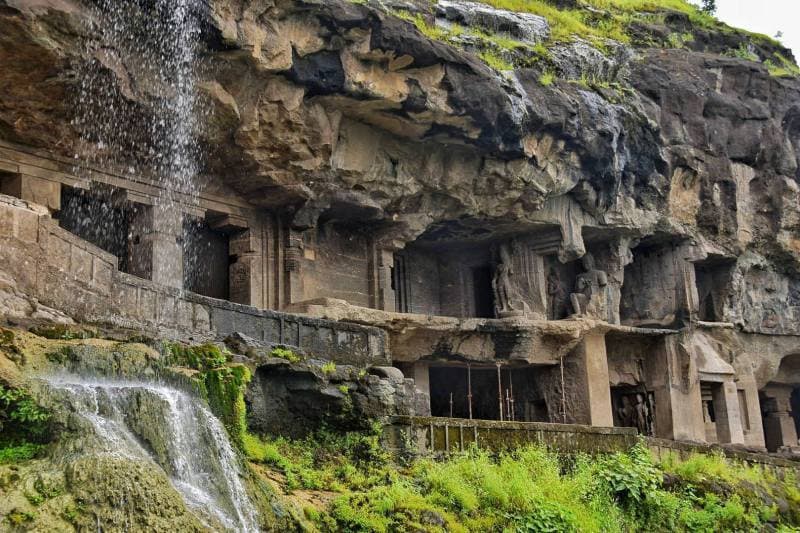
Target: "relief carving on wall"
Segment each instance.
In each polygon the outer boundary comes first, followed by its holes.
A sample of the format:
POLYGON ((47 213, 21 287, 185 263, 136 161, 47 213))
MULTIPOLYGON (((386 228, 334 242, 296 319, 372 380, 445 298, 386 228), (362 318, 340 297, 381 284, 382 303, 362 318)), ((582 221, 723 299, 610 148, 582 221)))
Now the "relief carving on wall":
POLYGON ((575 288, 576 292, 570 295, 574 315, 592 317, 605 320, 608 314, 607 310, 608 300, 608 280, 606 272, 596 268, 594 258, 591 253, 586 253, 581 262, 585 271, 577 276, 575 288))
POLYGON ((518 247, 514 241, 498 245, 497 250, 498 260, 492 282, 492 287, 494 292, 495 310, 498 318, 505 318, 525 316, 530 312, 528 304, 521 298, 518 286, 520 281, 519 275, 514 267, 513 255, 519 252, 518 247))

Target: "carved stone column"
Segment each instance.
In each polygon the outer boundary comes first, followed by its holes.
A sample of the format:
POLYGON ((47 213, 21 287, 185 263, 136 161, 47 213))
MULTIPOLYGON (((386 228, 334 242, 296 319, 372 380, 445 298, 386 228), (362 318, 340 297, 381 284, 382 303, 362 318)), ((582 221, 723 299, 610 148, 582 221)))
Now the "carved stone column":
POLYGON ((246 220, 229 217, 225 217, 211 225, 216 229, 224 229, 230 234, 229 243, 229 254, 231 258, 229 269, 229 298, 232 302, 255 306, 261 308, 267 307, 268 303, 265 298, 262 262, 262 233, 260 225, 248 228, 246 220))
POLYGON ((762 390, 764 397, 762 408, 764 415, 763 419, 766 445, 770 452, 798 450, 798 438, 795 423, 791 411, 791 397, 792 387, 787 385, 771 384, 762 390))
POLYGON ((182 244, 183 228, 183 213, 177 206, 155 205, 137 209, 131 225, 132 240, 129 244, 129 269, 132 274, 151 280, 156 283, 177 288, 183 288, 183 248, 182 244))
POLYGON ((576 364, 576 374, 568 385, 565 381, 566 393, 581 401, 572 401, 573 406, 582 412, 573 413, 574 422, 595 426, 613 427, 613 415, 611 399, 609 375, 605 338, 603 334, 591 333, 586 335, 572 353, 576 364))
POLYGON ((716 419, 716 428, 718 441, 721 443, 744 444, 744 439, 738 395, 736 384, 731 380, 727 380, 722 383, 715 385, 712 389, 713 400, 716 419))
POLYGON ((295 229, 287 228, 285 237, 284 260, 284 270, 286 277, 286 300, 285 305, 299 302, 303 300, 303 290, 301 270, 303 251, 303 233, 295 229))

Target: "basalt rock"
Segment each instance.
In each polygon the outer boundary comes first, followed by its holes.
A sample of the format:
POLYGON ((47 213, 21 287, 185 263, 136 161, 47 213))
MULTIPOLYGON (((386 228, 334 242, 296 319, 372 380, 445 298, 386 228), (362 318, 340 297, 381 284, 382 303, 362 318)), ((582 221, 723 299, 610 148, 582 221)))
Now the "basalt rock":
POLYGON ((290 365, 284 360, 274 359, 263 363, 257 368, 246 395, 248 407, 248 426, 256 431, 278 434, 293 437, 303 437, 326 423, 329 427, 345 430, 367 429, 370 423, 388 416, 423 414, 417 412, 417 393, 413 380, 404 378, 400 371, 393 368, 377 367, 368 371, 345 365, 325 366, 322 361, 311 360, 290 365))
MULTIPOLYGON (((204 14, 204 63, 200 71, 206 104, 214 118, 202 133, 207 141, 207 169, 257 204, 319 214, 333 207, 348 190, 347 206, 369 209, 386 227, 387 236, 411 239, 439 221, 470 217, 479 218, 490 231, 505 221, 530 222, 550 198, 566 194, 576 198, 598 226, 621 225, 643 235, 680 222, 680 234, 713 240, 730 254, 746 245, 795 269, 798 257, 789 206, 798 172, 798 81, 772 77, 761 64, 719 55, 722 45, 697 51, 632 48, 611 44, 605 55, 582 41, 554 47, 551 53, 564 81, 584 76, 629 87, 622 92, 561 81, 543 88, 536 68, 520 69, 509 77, 498 74, 473 55, 431 39, 370 3, 287 1, 260 3, 216 0, 204 14), (742 213, 748 191, 768 225, 754 224, 752 238, 742 243, 742 220, 731 221, 734 203, 742 213), (788 195, 787 201, 775 206, 777 194, 788 195), (735 198, 728 193, 735 182, 740 186, 735 198), (774 228, 788 228, 775 239, 774 228)), ((154 82, 134 67, 136 59, 117 49, 114 62, 101 54, 103 37, 92 32, 88 22, 101 16, 87 4, 76 1, 29 5, 11 1, 1 13, 3 63, 0 130, 7 140, 58 149, 69 155, 81 150, 79 128, 69 119, 81 69, 93 64, 118 88, 119 106, 145 118, 152 110, 143 87, 154 82), (19 61, 21 51, 31 61, 19 61)), ((446 18, 535 41, 546 36, 546 23, 535 17, 500 11, 467 2, 446 2, 436 8, 446 18)), ((675 15, 664 23, 666 30, 686 29, 688 22, 675 15)), ((125 145, 111 143, 105 148, 124 160, 125 145)))

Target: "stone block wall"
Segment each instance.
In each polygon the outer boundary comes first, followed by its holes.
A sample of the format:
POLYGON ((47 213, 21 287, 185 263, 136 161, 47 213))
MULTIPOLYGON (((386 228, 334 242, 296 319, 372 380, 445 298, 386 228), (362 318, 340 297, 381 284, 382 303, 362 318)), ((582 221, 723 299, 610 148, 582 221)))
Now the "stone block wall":
POLYGON ((625 451, 637 442, 637 433, 635 428, 603 428, 587 426, 531 422, 505 422, 482 420, 423 417, 397 416, 384 430, 384 439, 388 448, 418 454, 458 452, 467 449, 474 443, 480 448, 496 451, 508 449, 527 444, 541 444, 566 452, 608 452, 625 451))
POLYGON ((14 280, 19 290, 46 305, 62 311, 78 320, 157 332, 162 335, 182 339, 203 339, 222 338, 235 330, 269 343, 294 345, 313 356, 356 365, 386 364, 389 360, 385 333, 381 329, 264 310, 202 296, 123 273, 117 270, 117 258, 59 227, 46 211, 16 198, 0 195, 0 268, 14 280))
POLYGON ((335 298, 345 300, 354 305, 372 307, 372 297, 369 284, 371 266, 370 261, 371 244, 364 235, 349 233, 330 225, 305 232, 303 252, 300 260, 302 275, 302 300, 310 300, 322 297, 335 298))

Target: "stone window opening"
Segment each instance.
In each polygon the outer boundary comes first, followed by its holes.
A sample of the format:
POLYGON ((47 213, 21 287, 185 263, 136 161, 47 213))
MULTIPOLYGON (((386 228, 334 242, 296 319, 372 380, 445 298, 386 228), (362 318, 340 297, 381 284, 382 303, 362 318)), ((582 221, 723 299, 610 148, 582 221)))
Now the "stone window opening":
POLYGON ((230 265, 237 259, 229 255, 229 236, 226 232, 213 229, 208 220, 194 217, 184 217, 182 238, 183 254, 183 288, 194 293, 214 298, 228 300, 230 295, 230 284, 229 275, 230 265))
POLYGON ((126 200, 124 191, 107 187, 99 187, 95 189, 87 190, 63 186, 61 190, 60 208, 54 215, 60 227, 118 258, 118 270, 149 279, 148 275, 139 268, 132 244, 134 221, 141 211, 148 208, 126 200))
POLYGON ((698 320, 708 322, 725 322, 725 303, 730 292, 732 272, 735 265, 735 260, 727 258, 710 258, 706 260, 694 263, 695 278, 698 300, 697 304, 698 320))

